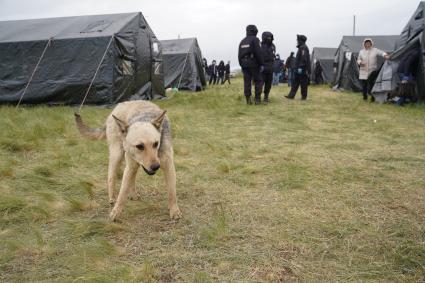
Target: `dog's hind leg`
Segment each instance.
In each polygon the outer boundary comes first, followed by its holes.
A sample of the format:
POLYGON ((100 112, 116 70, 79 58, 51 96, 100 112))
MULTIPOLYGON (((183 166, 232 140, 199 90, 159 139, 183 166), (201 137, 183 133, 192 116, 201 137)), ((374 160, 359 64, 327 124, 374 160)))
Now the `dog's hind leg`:
POLYGON ((120 143, 110 143, 109 146, 109 154, 108 177, 108 191, 109 201, 112 206, 115 202, 116 198, 115 197, 115 189, 116 183, 117 173, 121 164, 124 155, 124 151, 120 143))
POLYGON ((127 154, 125 155, 126 165, 124 172, 122 182, 119 194, 115 205, 110 214, 110 220, 113 221, 119 216, 122 211, 125 202, 127 198, 132 186, 135 182, 137 171, 139 167, 138 163, 131 159, 127 154))
POLYGON ((171 219, 178 219, 182 217, 182 214, 177 204, 176 189, 176 176, 174 163, 173 156, 173 150, 170 144, 167 150, 161 157, 161 168, 163 169, 165 177, 165 181, 168 191, 168 206, 171 219))

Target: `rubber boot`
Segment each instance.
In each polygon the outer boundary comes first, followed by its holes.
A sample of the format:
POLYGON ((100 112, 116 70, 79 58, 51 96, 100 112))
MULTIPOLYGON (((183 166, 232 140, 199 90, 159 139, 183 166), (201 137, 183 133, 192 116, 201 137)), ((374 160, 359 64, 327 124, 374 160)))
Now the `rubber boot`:
POLYGON ((252 105, 252 103, 251 96, 246 96, 246 102, 248 105, 252 105))

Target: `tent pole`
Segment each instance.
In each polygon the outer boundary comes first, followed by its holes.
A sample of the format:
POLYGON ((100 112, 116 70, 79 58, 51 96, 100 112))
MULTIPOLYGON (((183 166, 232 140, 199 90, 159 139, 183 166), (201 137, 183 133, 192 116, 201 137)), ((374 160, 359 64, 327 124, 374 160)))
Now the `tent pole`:
POLYGON ((28 88, 31 83, 34 76, 38 68, 40 63, 44 56, 47 49, 50 45, 51 42, 53 38, 51 37, 46 44, 46 45, 35 67, 30 77, 29 81, 28 81, 24 90, 19 100, 17 106, 16 104, 16 109, 18 109, 28 88))
POLYGON ((188 56, 190 52, 191 48, 189 48, 188 52, 187 52, 184 64, 182 70, 179 81, 177 89, 181 88, 180 87, 181 82, 184 70, 187 62, 188 56))
POLYGON ((110 40, 102 57, 99 63, 95 73, 86 92, 83 100, 78 110, 78 114, 80 113, 83 106, 91 88, 101 66, 112 42, 114 37, 114 35, 112 35, 110 40))

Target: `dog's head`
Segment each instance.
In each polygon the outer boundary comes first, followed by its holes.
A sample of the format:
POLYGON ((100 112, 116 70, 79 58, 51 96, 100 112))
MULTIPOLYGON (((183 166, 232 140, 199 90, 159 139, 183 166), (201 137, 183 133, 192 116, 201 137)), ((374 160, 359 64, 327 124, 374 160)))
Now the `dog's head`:
POLYGON ((123 136, 123 146, 126 153, 135 161, 142 166, 145 172, 149 175, 154 175, 160 167, 159 151, 161 143, 161 135, 162 125, 165 117, 166 111, 163 111, 159 116, 155 118, 150 122, 135 122, 129 126, 123 121, 114 116, 113 116, 123 136))

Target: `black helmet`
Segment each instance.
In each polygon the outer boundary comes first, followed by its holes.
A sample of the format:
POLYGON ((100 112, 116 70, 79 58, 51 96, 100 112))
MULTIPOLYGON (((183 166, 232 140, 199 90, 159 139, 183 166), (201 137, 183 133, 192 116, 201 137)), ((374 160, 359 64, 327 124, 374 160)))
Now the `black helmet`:
POLYGON ((272 33, 270 32, 266 32, 268 31, 264 32, 263 32, 262 36, 262 40, 263 42, 270 41, 268 42, 273 42, 274 38, 272 33))
POLYGON ((301 43, 305 43, 307 41, 307 37, 304 35, 297 35, 297 41, 301 43))
POLYGON ((256 36, 258 34, 258 30, 256 26, 254 25, 249 25, 246 27, 246 31, 247 35, 252 35, 256 36))

